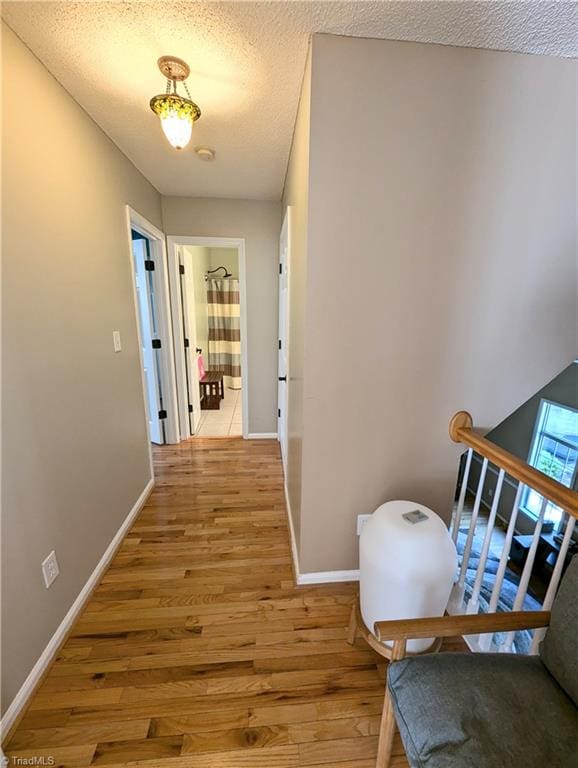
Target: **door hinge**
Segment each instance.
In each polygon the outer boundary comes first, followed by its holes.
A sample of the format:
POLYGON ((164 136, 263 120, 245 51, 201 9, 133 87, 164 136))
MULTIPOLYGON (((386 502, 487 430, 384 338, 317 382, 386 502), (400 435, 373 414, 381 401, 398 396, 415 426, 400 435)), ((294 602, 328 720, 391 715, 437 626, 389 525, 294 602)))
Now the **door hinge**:
POLYGON ((160 339, 153 339, 152 342, 152 348, 155 349, 160 349, 162 345, 160 339))
POLYGON ((193 406, 192 404, 188 404, 188 411, 189 413, 193 413, 193 406))
POLYGON ((154 271, 155 269, 155 265, 154 261, 150 260, 145 260, 144 262, 144 266, 146 271, 154 271))
POLYGON ((159 420, 163 420, 167 418, 167 411, 163 409, 162 409, 158 411, 158 416, 159 420))
POLYGON ((281 416, 281 409, 278 409, 278 418, 282 417, 281 416))
POLYGON ((281 350, 282 348, 282 342, 279 338, 278 345, 278 349, 281 350))
POLYGON ((184 265, 180 264, 179 265, 179 272, 181 275, 185 274, 185 269, 184 265))
POLYGON ((184 347, 187 348, 189 347, 189 340, 188 338, 184 338, 184 347))

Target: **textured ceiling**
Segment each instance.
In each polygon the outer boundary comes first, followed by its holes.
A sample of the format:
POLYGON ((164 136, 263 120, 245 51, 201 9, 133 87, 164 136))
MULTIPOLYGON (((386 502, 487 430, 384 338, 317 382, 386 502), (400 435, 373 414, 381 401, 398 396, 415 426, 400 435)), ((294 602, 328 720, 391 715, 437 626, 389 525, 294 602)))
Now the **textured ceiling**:
POLYGON ((578 7, 575 3, 555 2, 288 2, 3 2, 2 17, 162 194, 278 199, 282 190, 309 36, 315 32, 427 42, 565 56, 578 55, 578 7), (179 153, 170 148, 162 135, 159 122, 147 106, 151 95, 163 91, 165 84, 155 64, 158 56, 173 53, 191 64, 190 92, 204 113, 194 128, 192 145, 208 145, 217 151, 213 163, 202 162, 190 148, 179 153))

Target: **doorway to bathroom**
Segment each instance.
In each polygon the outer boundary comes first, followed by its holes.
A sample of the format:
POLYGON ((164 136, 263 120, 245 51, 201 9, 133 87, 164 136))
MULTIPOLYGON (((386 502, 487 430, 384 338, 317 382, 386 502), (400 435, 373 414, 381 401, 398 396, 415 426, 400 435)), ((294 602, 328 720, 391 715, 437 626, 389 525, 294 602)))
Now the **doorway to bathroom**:
POLYGON ((247 399, 246 326, 244 240, 220 238, 168 237, 168 247, 179 418, 181 439, 196 438, 248 436, 247 399))

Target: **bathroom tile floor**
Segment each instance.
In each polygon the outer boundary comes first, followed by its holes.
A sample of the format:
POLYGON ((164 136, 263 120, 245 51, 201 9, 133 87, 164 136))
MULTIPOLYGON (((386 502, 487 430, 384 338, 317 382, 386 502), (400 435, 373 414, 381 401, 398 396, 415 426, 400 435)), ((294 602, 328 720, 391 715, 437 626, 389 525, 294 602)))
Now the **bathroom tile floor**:
POLYGON ((195 437, 209 437, 242 436, 242 399, 241 390, 233 390, 225 387, 225 397, 221 402, 221 406, 219 410, 208 410, 202 411, 202 415, 199 430, 195 437))

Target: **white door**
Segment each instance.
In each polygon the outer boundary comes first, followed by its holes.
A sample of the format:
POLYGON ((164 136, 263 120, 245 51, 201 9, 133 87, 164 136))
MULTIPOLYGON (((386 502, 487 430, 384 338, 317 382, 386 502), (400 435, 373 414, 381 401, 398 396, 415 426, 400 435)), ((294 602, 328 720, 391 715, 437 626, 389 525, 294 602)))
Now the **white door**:
POLYGON ((280 443, 283 466, 286 475, 287 469, 288 434, 287 429, 288 405, 288 333, 289 297, 288 292, 289 270, 289 239, 291 210, 289 206, 286 211, 280 236, 279 283, 279 330, 278 373, 278 438, 280 443))
POLYGON ((199 378, 197 358, 197 342, 194 291, 194 270, 193 257, 188 250, 179 247, 179 274, 180 280, 184 346, 184 356, 186 383, 188 396, 189 428, 191 436, 199 430, 201 416, 199 378))
POLYGON ((142 346, 142 355, 147 396, 146 401, 150 440, 155 443, 164 444, 164 432, 159 415, 161 408, 161 397, 156 357, 157 351, 153 347, 153 338, 155 338, 154 299, 151 295, 151 272, 146 270, 147 252, 145 239, 139 239, 132 241, 135 273, 135 279, 139 312, 140 337, 142 346))

